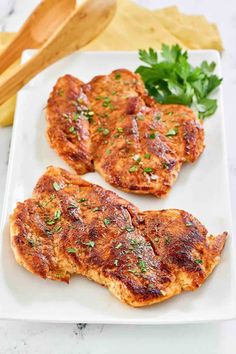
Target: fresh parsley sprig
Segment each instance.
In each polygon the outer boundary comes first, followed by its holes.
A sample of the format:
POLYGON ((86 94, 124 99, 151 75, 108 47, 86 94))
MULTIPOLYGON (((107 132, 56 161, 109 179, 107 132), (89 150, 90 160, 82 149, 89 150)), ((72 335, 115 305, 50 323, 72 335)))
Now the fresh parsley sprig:
POLYGON ((213 73, 216 66, 215 62, 208 63, 207 61, 203 61, 200 66, 194 67, 189 63, 187 51, 182 50, 179 45, 170 46, 163 44, 162 49, 159 56, 151 47, 148 51, 139 49, 139 59, 148 65, 140 65, 135 72, 140 74, 150 95, 154 97, 159 103, 174 104, 181 104, 189 106, 198 114, 199 118, 203 119, 213 114, 217 108, 217 100, 208 97, 221 83, 223 80, 213 73))

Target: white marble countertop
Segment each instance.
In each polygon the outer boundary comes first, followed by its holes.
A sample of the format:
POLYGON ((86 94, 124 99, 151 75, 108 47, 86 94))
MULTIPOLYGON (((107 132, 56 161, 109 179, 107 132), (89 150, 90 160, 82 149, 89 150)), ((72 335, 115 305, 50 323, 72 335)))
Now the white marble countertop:
MULTIPOLYGON (((14 353, 25 354, 29 353, 42 354, 72 354, 77 353, 84 354, 137 353, 152 352, 184 354, 236 354, 236 321, 205 324, 169 326, 128 326, 72 324, 54 324, 32 323, 12 321, 0 321, 0 354, 9 354, 14 353)), ((224 82, 224 99, 228 148, 228 156, 233 220, 236 215, 236 157, 235 140, 236 124, 234 103, 236 88, 236 48, 235 44, 236 32, 236 5, 235 0, 229 0, 222 2, 214 0, 135 0, 148 7, 162 7, 175 4, 179 6, 181 10, 187 13, 205 14, 208 19, 217 23, 222 34, 225 50, 222 58, 224 82)), ((0 0, 0 30, 17 31, 20 26, 39 0, 16 0, 14 7, 5 17, 1 18, 1 13, 4 1, 9 4, 11 0, 0 0)), ((4 188, 8 162, 9 147, 11 138, 11 127, 6 128, 0 128, 0 210, 4 192, 4 188)))

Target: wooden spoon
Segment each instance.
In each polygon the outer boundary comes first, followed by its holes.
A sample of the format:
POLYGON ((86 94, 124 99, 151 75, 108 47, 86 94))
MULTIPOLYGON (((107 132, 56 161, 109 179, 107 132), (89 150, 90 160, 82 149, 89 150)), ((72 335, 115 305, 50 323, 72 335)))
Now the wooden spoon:
MULTIPOLYGON (((72 11, 50 37, 44 44, 37 54, 24 64, 23 64, 11 71, 11 75, 0 81, 0 105, 13 95, 37 74, 49 65, 84 46, 97 36, 108 24, 111 20, 115 12, 116 4, 116 0, 88 0, 79 7, 72 11)), ((36 27, 32 24, 31 37, 37 43, 44 38, 43 32, 47 30, 46 21, 42 21, 41 26, 37 22, 36 27)), ((53 22, 54 12, 49 11, 50 16, 46 17, 49 23, 53 22), (50 17, 52 17, 50 22, 50 17)))
POLYGON ((76 0, 42 0, 33 12, 28 18, 25 22, 20 30, 12 41, 0 55, 0 74, 10 66, 14 62, 19 58, 23 50, 28 49, 40 48, 50 37, 66 19, 75 9, 76 5, 76 0))

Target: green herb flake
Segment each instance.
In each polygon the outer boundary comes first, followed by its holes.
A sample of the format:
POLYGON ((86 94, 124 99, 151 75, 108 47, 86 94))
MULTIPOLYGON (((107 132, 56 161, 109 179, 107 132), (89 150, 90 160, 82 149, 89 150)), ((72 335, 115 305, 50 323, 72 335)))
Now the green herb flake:
POLYGON ((138 265, 142 273, 148 272, 147 271, 148 268, 146 262, 144 260, 140 260, 138 263, 138 265))
POLYGON ((138 170, 138 166, 134 165, 135 166, 130 167, 129 170, 130 173, 135 172, 138 170))
POLYGON ((177 135, 178 131, 177 129, 169 129, 169 130, 165 135, 168 137, 177 135))
POLYGON ((95 242, 94 241, 90 241, 88 242, 84 242, 83 244, 88 246, 89 247, 93 248, 95 246, 95 242))
POLYGON ((56 210, 54 216, 54 220, 59 220, 61 216, 61 210, 56 210))
POLYGON ((151 154, 150 153, 146 153, 144 156, 145 159, 150 159, 151 154))
POLYGON ((96 212, 100 210, 99 207, 95 207, 95 208, 91 210, 94 212, 96 212))
POLYGON ((110 225, 111 221, 109 218, 105 218, 103 221, 104 225, 106 226, 110 225))
MULTIPOLYGON (((73 115, 73 120, 76 121, 79 119, 79 115, 76 111, 73 115)), ((73 128, 72 126, 70 129, 73 128)), ((73 130, 72 129, 72 131, 73 131, 73 130)))
POLYGON ((61 189, 61 185, 56 182, 53 183, 53 188, 57 191, 59 191, 61 189))
POLYGON ((163 168, 168 170, 170 166, 168 163, 164 162, 162 164, 163 168))
POLYGON ((150 139, 153 140, 155 139, 156 135, 156 133, 150 133, 149 136, 150 139))
POLYGON ((132 232, 136 229, 134 227, 127 225, 125 226, 125 230, 129 232, 132 232))
POLYGON ((69 247, 68 249, 67 247, 67 252, 71 254, 75 254, 77 252, 75 248, 69 247))
POLYGON ((32 246, 30 247, 34 247, 35 245, 35 241, 33 239, 27 238, 28 243, 32 246))
POLYGON ((115 75, 115 80, 119 80, 121 78, 121 74, 117 72, 115 75))
POLYGON ((135 269, 130 269, 129 272, 135 275, 139 275, 139 272, 135 269))
POLYGON ((121 133, 123 132, 123 128, 122 127, 118 127, 117 130, 120 134, 121 133))
POLYGON ((155 118, 158 122, 161 118, 161 113, 157 113, 155 117, 155 118))
POLYGON ((203 262, 201 259, 197 259, 196 258, 195 263, 200 264, 204 263, 203 262))
POLYGON ((130 243, 132 246, 136 246, 140 243, 135 239, 131 239, 130 242, 130 243))
POLYGON ((111 105, 111 101, 110 97, 104 97, 103 103, 102 106, 105 107, 110 107, 111 105))
POLYGON ((164 241, 165 245, 169 245, 170 243, 170 237, 166 236, 164 241))
POLYGON ((81 203, 85 202, 86 200, 86 198, 81 198, 81 200, 80 198, 78 202, 81 203))
POLYGON ((121 248, 122 247, 122 243, 118 243, 115 247, 117 249, 121 248))
POLYGON ((61 89, 58 90, 58 95, 61 96, 65 95, 64 94, 64 91, 61 89))
POLYGON ((150 167, 146 167, 145 169, 144 167, 144 172, 149 174, 153 172, 153 169, 150 167))
POLYGON ((106 151, 106 155, 110 155, 111 151, 112 150, 108 149, 106 151))
POLYGON ((77 203, 73 202, 71 202, 68 207, 67 209, 69 209, 78 208, 78 207, 77 203))
POLYGON ((191 222, 187 222, 184 224, 188 227, 194 226, 193 225, 193 223, 191 222))
POLYGON ((139 164, 141 161, 141 157, 140 156, 136 154, 136 155, 133 156, 133 160, 137 163, 139 164))
POLYGON ((109 129, 104 129, 103 131, 103 135, 105 135, 105 136, 109 134, 110 130, 109 132, 109 129))
POLYGON ((101 125, 97 130, 98 132, 102 132, 104 129, 101 125))
POLYGON ((62 226, 59 225, 57 226, 53 229, 53 233, 56 233, 62 231, 62 226))
POLYGON ((55 224, 55 220, 54 219, 50 219, 46 221, 47 226, 48 225, 52 225, 55 224))

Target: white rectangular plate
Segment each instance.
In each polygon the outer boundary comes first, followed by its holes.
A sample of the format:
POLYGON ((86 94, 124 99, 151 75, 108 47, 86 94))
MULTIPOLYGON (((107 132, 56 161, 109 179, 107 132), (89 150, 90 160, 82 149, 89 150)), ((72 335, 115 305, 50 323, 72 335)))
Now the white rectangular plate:
MULTIPOLYGON (((49 94, 58 77, 68 73, 76 76, 86 82, 98 74, 107 74, 114 69, 123 68, 134 70, 140 64, 137 53, 127 52, 91 52, 89 53, 76 53, 47 69, 28 84, 18 95, 11 149, 4 208, 3 213, 0 252, 0 318, 36 320, 40 321, 133 324, 168 324, 207 321, 231 318, 235 316, 235 274, 228 186, 221 89, 214 95, 218 100, 219 106, 215 115, 205 121, 206 145, 204 153, 196 163, 184 166, 172 190, 166 199, 160 200, 150 196, 139 196, 125 193, 111 187, 96 173, 86 174, 84 178, 113 191, 132 202, 142 210, 149 209, 177 208, 186 210, 198 218, 213 235, 226 231, 231 232, 222 256, 222 261, 203 286, 194 292, 186 292, 163 303, 148 307, 136 309, 121 303, 101 286, 80 276, 74 276, 69 285, 39 278, 17 265, 10 247, 9 228, 9 216, 17 202, 30 197, 36 182, 49 165, 60 166, 69 169, 49 146, 46 140, 45 133, 46 126, 44 109, 49 94)), ((216 61, 218 74, 221 76, 219 54, 214 51, 192 51, 189 56, 194 66, 204 60, 216 61)), ((33 52, 25 52, 25 60, 31 56, 33 52)))

